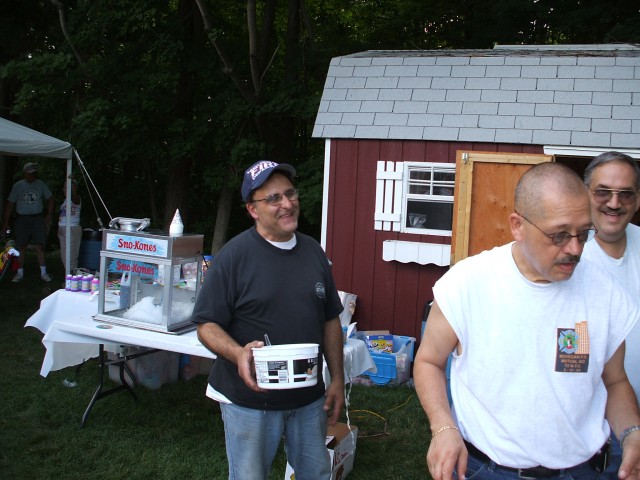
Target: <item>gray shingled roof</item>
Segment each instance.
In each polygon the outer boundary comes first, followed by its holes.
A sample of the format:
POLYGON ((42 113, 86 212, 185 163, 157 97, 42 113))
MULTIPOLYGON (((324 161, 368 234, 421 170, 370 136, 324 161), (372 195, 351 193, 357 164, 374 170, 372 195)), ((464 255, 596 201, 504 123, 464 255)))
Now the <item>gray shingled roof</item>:
POLYGON ((567 146, 633 148, 640 147, 640 45, 620 45, 528 46, 499 46, 491 50, 381 51, 368 51, 335 58, 331 61, 313 133, 315 138, 405 139, 513 143, 567 146))

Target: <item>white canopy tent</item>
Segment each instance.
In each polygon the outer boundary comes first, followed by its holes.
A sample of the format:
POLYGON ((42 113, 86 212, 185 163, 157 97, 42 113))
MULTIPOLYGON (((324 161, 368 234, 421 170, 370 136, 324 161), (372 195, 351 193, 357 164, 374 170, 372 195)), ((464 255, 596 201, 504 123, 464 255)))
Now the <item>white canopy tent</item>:
MULTIPOLYGON (((71 144, 0 117, 0 155, 17 156, 37 156, 62 159, 66 159, 67 183, 67 192, 71 192, 72 157, 75 152, 71 144)), ((66 274, 70 274, 70 225, 67 221, 66 244, 66 261, 65 270, 66 274)), ((67 212, 71 212, 71 196, 67 194, 67 212)))

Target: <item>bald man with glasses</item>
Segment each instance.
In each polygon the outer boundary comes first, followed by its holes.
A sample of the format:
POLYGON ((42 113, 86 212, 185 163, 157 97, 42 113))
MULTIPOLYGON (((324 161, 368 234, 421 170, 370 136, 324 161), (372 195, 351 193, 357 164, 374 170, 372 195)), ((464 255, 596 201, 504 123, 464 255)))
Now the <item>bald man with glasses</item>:
POLYGON ((591 480, 601 479, 608 464, 608 440, 612 430, 626 449, 618 474, 621 479, 639 479, 640 467, 640 414, 636 398, 624 372, 624 339, 640 317, 640 306, 607 272, 590 262, 580 262, 583 250, 598 230, 592 224, 588 192, 578 174, 558 163, 544 163, 533 167, 522 176, 515 190, 515 211, 508 216, 514 241, 458 262, 434 286, 434 300, 414 366, 414 379, 417 393, 430 422, 431 438, 426 461, 433 480, 469 479, 478 480, 556 479, 591 480), (447 400, 445 366, 452 351, 451 380, 452 407, 447 400))

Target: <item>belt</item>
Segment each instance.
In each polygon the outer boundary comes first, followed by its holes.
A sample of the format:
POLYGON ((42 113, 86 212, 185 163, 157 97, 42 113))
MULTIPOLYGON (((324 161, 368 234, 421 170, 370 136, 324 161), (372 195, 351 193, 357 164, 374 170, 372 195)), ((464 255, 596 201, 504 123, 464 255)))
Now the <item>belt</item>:
MULTIPOLYGON (((561 475, 569 469, 553 469, 542 466, 538 466, 527 468, 521 468, 509 467, 496 464, 487 455, 472 444, 465 440, 464 442, 469 454, 478 460, 489 463, 494 463, 497 468, 511 472, 517 473, 520 478, 526 479, 549 478, 561 475)), ((605 470, 608 464, 609 443, 607 443, 588 461, 570 468, 580 467, 587 464, 596 471, 601 472, 605 470)))
POLYGON ((18 216, 23 217, 36 217, 43 216, 42 212, 37 214, 18 214, 18 216))

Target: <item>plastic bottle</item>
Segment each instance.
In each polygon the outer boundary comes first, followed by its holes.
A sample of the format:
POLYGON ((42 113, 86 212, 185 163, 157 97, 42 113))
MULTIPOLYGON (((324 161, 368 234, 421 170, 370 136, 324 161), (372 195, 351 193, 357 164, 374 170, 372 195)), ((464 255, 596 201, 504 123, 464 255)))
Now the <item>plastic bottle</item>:
POLYGON ((91 292, 94 293, 98 291, 99 289, 99 278, 95 277, 91 280, 91 292))
POLYGON ((65 276, 65 290, 67 291, 71 291, 71 285, 73 276, 70 274, 65 276))
POLYGON ((121 278, 120 287, 120 309, 129 308, 131 299, 131 274, 128 272, 124 272, 121 278))
POLYGON ((93 278, 93 275, 87 275, 82 277, 81 291, 84 292, 90 292, 91 290, 91 282, 93 278))
POLYGON ((174 236, 182 235, 184 227, 179 210, 177 208, 169 228, 169 235, 174 236))
POLYGON ((81 284, 81 276, 74 275, 71 279, 70 290, 70 291, 75 292, 81 291, 80 290, 81 284))

